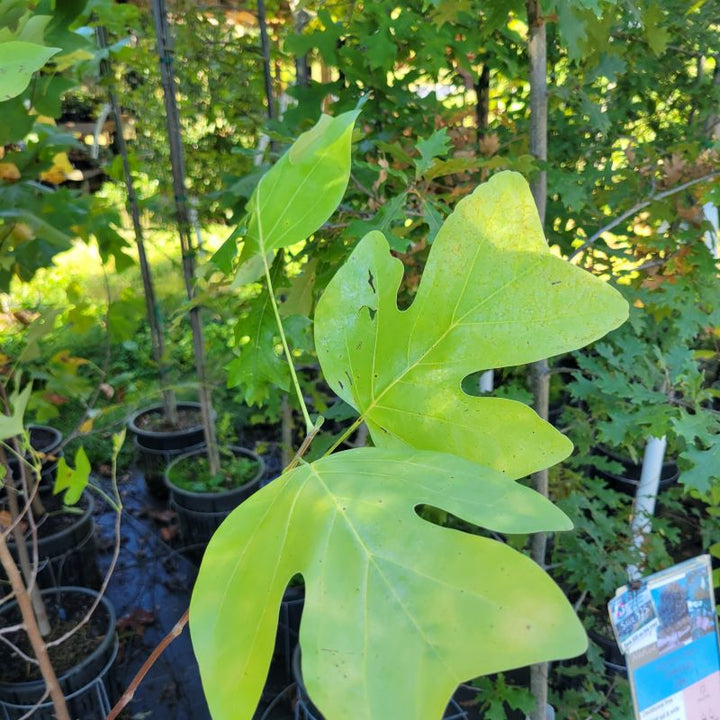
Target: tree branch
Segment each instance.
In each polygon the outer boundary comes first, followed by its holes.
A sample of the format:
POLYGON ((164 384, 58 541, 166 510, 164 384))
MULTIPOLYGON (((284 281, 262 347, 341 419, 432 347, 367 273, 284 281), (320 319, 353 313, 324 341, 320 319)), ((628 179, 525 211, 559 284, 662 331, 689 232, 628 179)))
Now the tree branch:
POLYGON ((126 706, 131 702, 138 687, 151 668, 164 651, 182 632, 189 619, 189 608, 173 627, 169 633, 162 639, 135 675, 127 689, 107 716, 106 720, 115 720, 126 706))
POLYGON ((710 181, 720 177, 720 170, 686 182, 653 195, 645 200, 638 203, 605 225, 596 232, 586 241, 571 254, 568 260, 571 261, 578 255, 591 246, 604 234, 608 232, 627 219, 635 215, 645 208, 655 202, 671 196, 700 183, 710 181))
POLYGON ((22 578, 9 550, 4 536, 0 533, 0 561, 10 582, 17 601, 25 629, 37 660, 41 674, 53 703, 54 709, 58 720, 70 720, 70 718, 65 699, 59 684, 36 620, 30 596, 23 583, 22 578))

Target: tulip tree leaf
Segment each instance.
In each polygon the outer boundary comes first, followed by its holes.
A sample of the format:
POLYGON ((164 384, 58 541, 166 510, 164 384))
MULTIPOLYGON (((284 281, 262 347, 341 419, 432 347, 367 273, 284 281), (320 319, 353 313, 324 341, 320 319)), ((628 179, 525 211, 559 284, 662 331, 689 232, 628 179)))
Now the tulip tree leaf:
POLYGON ((350 155, 353 127, 360 110, 354 110, 333 118, 324 114, 313 128, 301 135, 281 158, 260 180, 248 204, 250 215, 241 261, 244 262, 257 255, 265 255, 271 251, 294 244, 307 238, 321 227, 335 210, 344 195, 350 175, 350 155))
POLYGON ((325 378, 338 395, 362 414, 377 446, 396 447, 407 445, 422 449, 447 451, 518 477, 558 462, 569 454, 572 443, 523 404, 506 399, 469 397, 460 388, 463 378, 475 371, 522 364, 579 348, 618 326, 627 316, 627 303, 616 290, 579 268, 553 255, 547 246, 528 184, 519 174, 504 171, 476 189, 472 195, 461 201, 435 237, 416 298, 408 310, 397 309, 397 294, 403 271, 401 262, 391 256, 383 233, 369 232, 335 276, 318 303, 315 330, 316 348, 325 378))
POLYGON ((339 453, 289 471, 247 500, 228 517, 208 545, 191 601, 189 626, 213 720, 250 720, 261 694, 274 647, 278 610, 290 577, 301 572, 307 588, 300 632, 304 681, 313 701, 328 720, 392 718, 396 720, 438 720, 458 683, 476 676, 550 659, 577 655, 586 649, 585 634, 564 594, 534 562, 503 543, 431 524, 416 513, 418 504, 435 506, 492 531, 512 533, 570 529, 570 520, 542 496, 495 471, 451 455, 427 451, 366 448, 339 453))
POLYGON ((30 397, 32 390, 32 384, 28 383, 22 391, 16 391, 11 394, 10 399, 10 404, 13 412, 9 415, 0 414, 0 440, 7 440, 15 436, 22 434, 24 427, 23 419, 30 397))
POLYGON ((28 87, 33 73, 42 68, 49 59, 61 50, 62 48, 48 47, 34 43, 21 41, 0 42, 0 103, 19 95, 28 87))
POLYGON ((75 457, 75 468, 71 468, 67 463, 64 457, 59 457, 57 468, 57 475, 53 491, 55 495, 65 491, 64 502, 67 505, 74 505, 79 501, 88 483, 91 470, 91 465, 84 449, 81 445, 77 451, 75 457))

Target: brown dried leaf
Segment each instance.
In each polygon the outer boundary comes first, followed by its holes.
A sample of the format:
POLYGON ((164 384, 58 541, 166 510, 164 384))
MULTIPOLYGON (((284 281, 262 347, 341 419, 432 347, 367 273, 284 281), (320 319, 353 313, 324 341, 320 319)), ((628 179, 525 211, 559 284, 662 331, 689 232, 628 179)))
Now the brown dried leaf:
POLYGON ((479 147, 480 153, 488 157, 495 155, 498 151, 500 147, 500 142, 497 133, 489 133, 482 138, 479 143, 479 147))
POLYGON ((171 525, 160 528, 160 536, 164 542, 171 542, 178 535, 179 531, 179 525, 171 525))
POLYGON ((140 608, 136 608, 119 619, 116 624, 116 628, 120 631, 125 630, 129 630, 140 638, 143 638, 146 627, 156 622, 156 617, 153 612, 140 608))
POLYGON ((675 152, 668 161, 667 159, 664 164, 664 185, 671 186, 678 184, 682 177, 686 168, 686 163, 682 156, 675 152))

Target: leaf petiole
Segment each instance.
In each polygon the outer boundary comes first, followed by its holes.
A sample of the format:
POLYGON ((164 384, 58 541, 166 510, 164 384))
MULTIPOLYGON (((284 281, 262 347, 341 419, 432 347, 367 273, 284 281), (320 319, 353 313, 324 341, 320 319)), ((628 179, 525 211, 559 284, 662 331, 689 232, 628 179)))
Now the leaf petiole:
POLYGON ((271 303, 277 326, 281 339, 292 380, 300 405, 306 425, 306 434, 308 437, 316 433, 315 425, 312 421, 305 403, 294 366, 277 305, 269 267, 265 252, 262 256, 265 276, 268 288, 271 303))
POLYGON ((285 469, 284 473, 292 469, 298 465, 307 451, 323 424, 325 419, 323 416, 319 416, 316 421, 310 433, 306 437, 292 460, 285 469))
POLYGON ((361 425, 364 420, 364 416, 360 415, 331 446, 321 457, 325 457, 329 455, 351 436, 354 431, 361 425))

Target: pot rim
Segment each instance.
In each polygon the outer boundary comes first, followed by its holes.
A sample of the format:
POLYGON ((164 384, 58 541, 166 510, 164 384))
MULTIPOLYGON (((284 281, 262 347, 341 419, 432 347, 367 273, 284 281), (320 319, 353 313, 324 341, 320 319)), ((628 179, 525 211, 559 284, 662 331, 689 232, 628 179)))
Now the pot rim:
POLYGON ((142 443, 140 436, 136 435, 133 438, 133 446, 138 452, 159 457, 163 457, 168 455, 175 456, 191 452, 198 450, 204 450, 206 445, 204 440, 200 442, 184 448, 180 451, 166 450, 145 447, 142 443))
MULTIPOLYGON (((57 461, 57 457, 61 456, 62 452, 61 446, 63 441, 63 434, 53 426, 34 423, 30 423, 24 426, 28 433, 31 433, 33 429, 50 433, 54 437, 51 441, 43 447, 39 447, 31 446, 36 453, 49 454, 56 456, 54 460, 47 459, 43 459, 43 465, 48 464, 56 465, 57 461)), ((8 463, 17 465, 18 461, 15 456, 8 456, 8 463)), ((25 455, 29 457, 29 450, 25 455)))
MULTIPOLYGON (((639 462, 634 462, 631 457, 612 447, 602 444, 597 444, 595 447, 599 450, 601 454, 606 456, 613 460, 618 462, 632 465, 639 468, 642 467, 642 460, 639 462)), ((662 464, 663 469, 677 468, 677 464, 675 455, 667 456, 666 454, 662 464)))
MULTIPOLYGON (((42 542, 47 543, 69 535, 75 528, 87 520, 88 516, 91 518, 94 511, 95 505, 94 499, 90 493, 84 493, 81 499, 85 500, 87 505, 84 511, 81 515, 77 515, 77 521, 71 525, 58 531, 46 536, 38 537, 38 543, 42 542)), ((13 538, 9 537, 7 541, 9 547, 15 548, 15 543, 13 538)), ((76 586, 67 586, 71 588, 76 586)))
MULTIPOLYGON (((73 666, 58 676, 58 682, 83 669, 107 651, 108 647, 115 642, 115 631, 116 617, 114 608, 106 596, 102 595, 99 602, 105 609, 108 615, 107 630, 102 640, 96 648, 79 663, 73 666)), ((98 596, 98 592, 91 589, 77 586, 62 586, 58 588, 50 588, 41 591, 41 596, 66 593, 83 594, 94 598, 98 596)), ((45 686, 45 681, 41 679, 32 681, 16 682, 0 682, 0 689, 6 689, 21 688, 29 693, 36 689, 41 692, 45 686)), ((16 606, 17 602, 12 602, 7 607, 0 610, 1 614, 16 606)))
MULTIPOLYGON (((196 432, 203 429, 202 422, 193 426, 177 430, 156 431, 140 428, 137 424, 138 418, 144 415, 152 413, 158 410, 163 410, 164 406, 163 403, 156 403, 142 408, 131 415, 127 421, 128 429, 137 436, 143 435, 154 438, 159 438, 186 433, 196 432)), ((184 407, 199 410, 201 409, 201 403, 194 401, 180 401, 176 404, 178 408, 184 407)))
POLYGON ((199 492, 186 490, 174 484, 170 479, 170 471, 177 464, 189 457, 197 456, 206 452, 206 448, 192 450, 179 455, 170 462, 164 472, 164 482, 168 489, 174 494, 190 498, 210 498, 221 499, 230 498, 246 490, 254 485, 259 484, 265 471, 265 463, 261 456, 250 449, 234 445, 230 445, 226 447, 235 454, 245 455, 258 462, 258 469, 256 474, 253 478, 242 485, 232 489, 221 492, 199 492))

